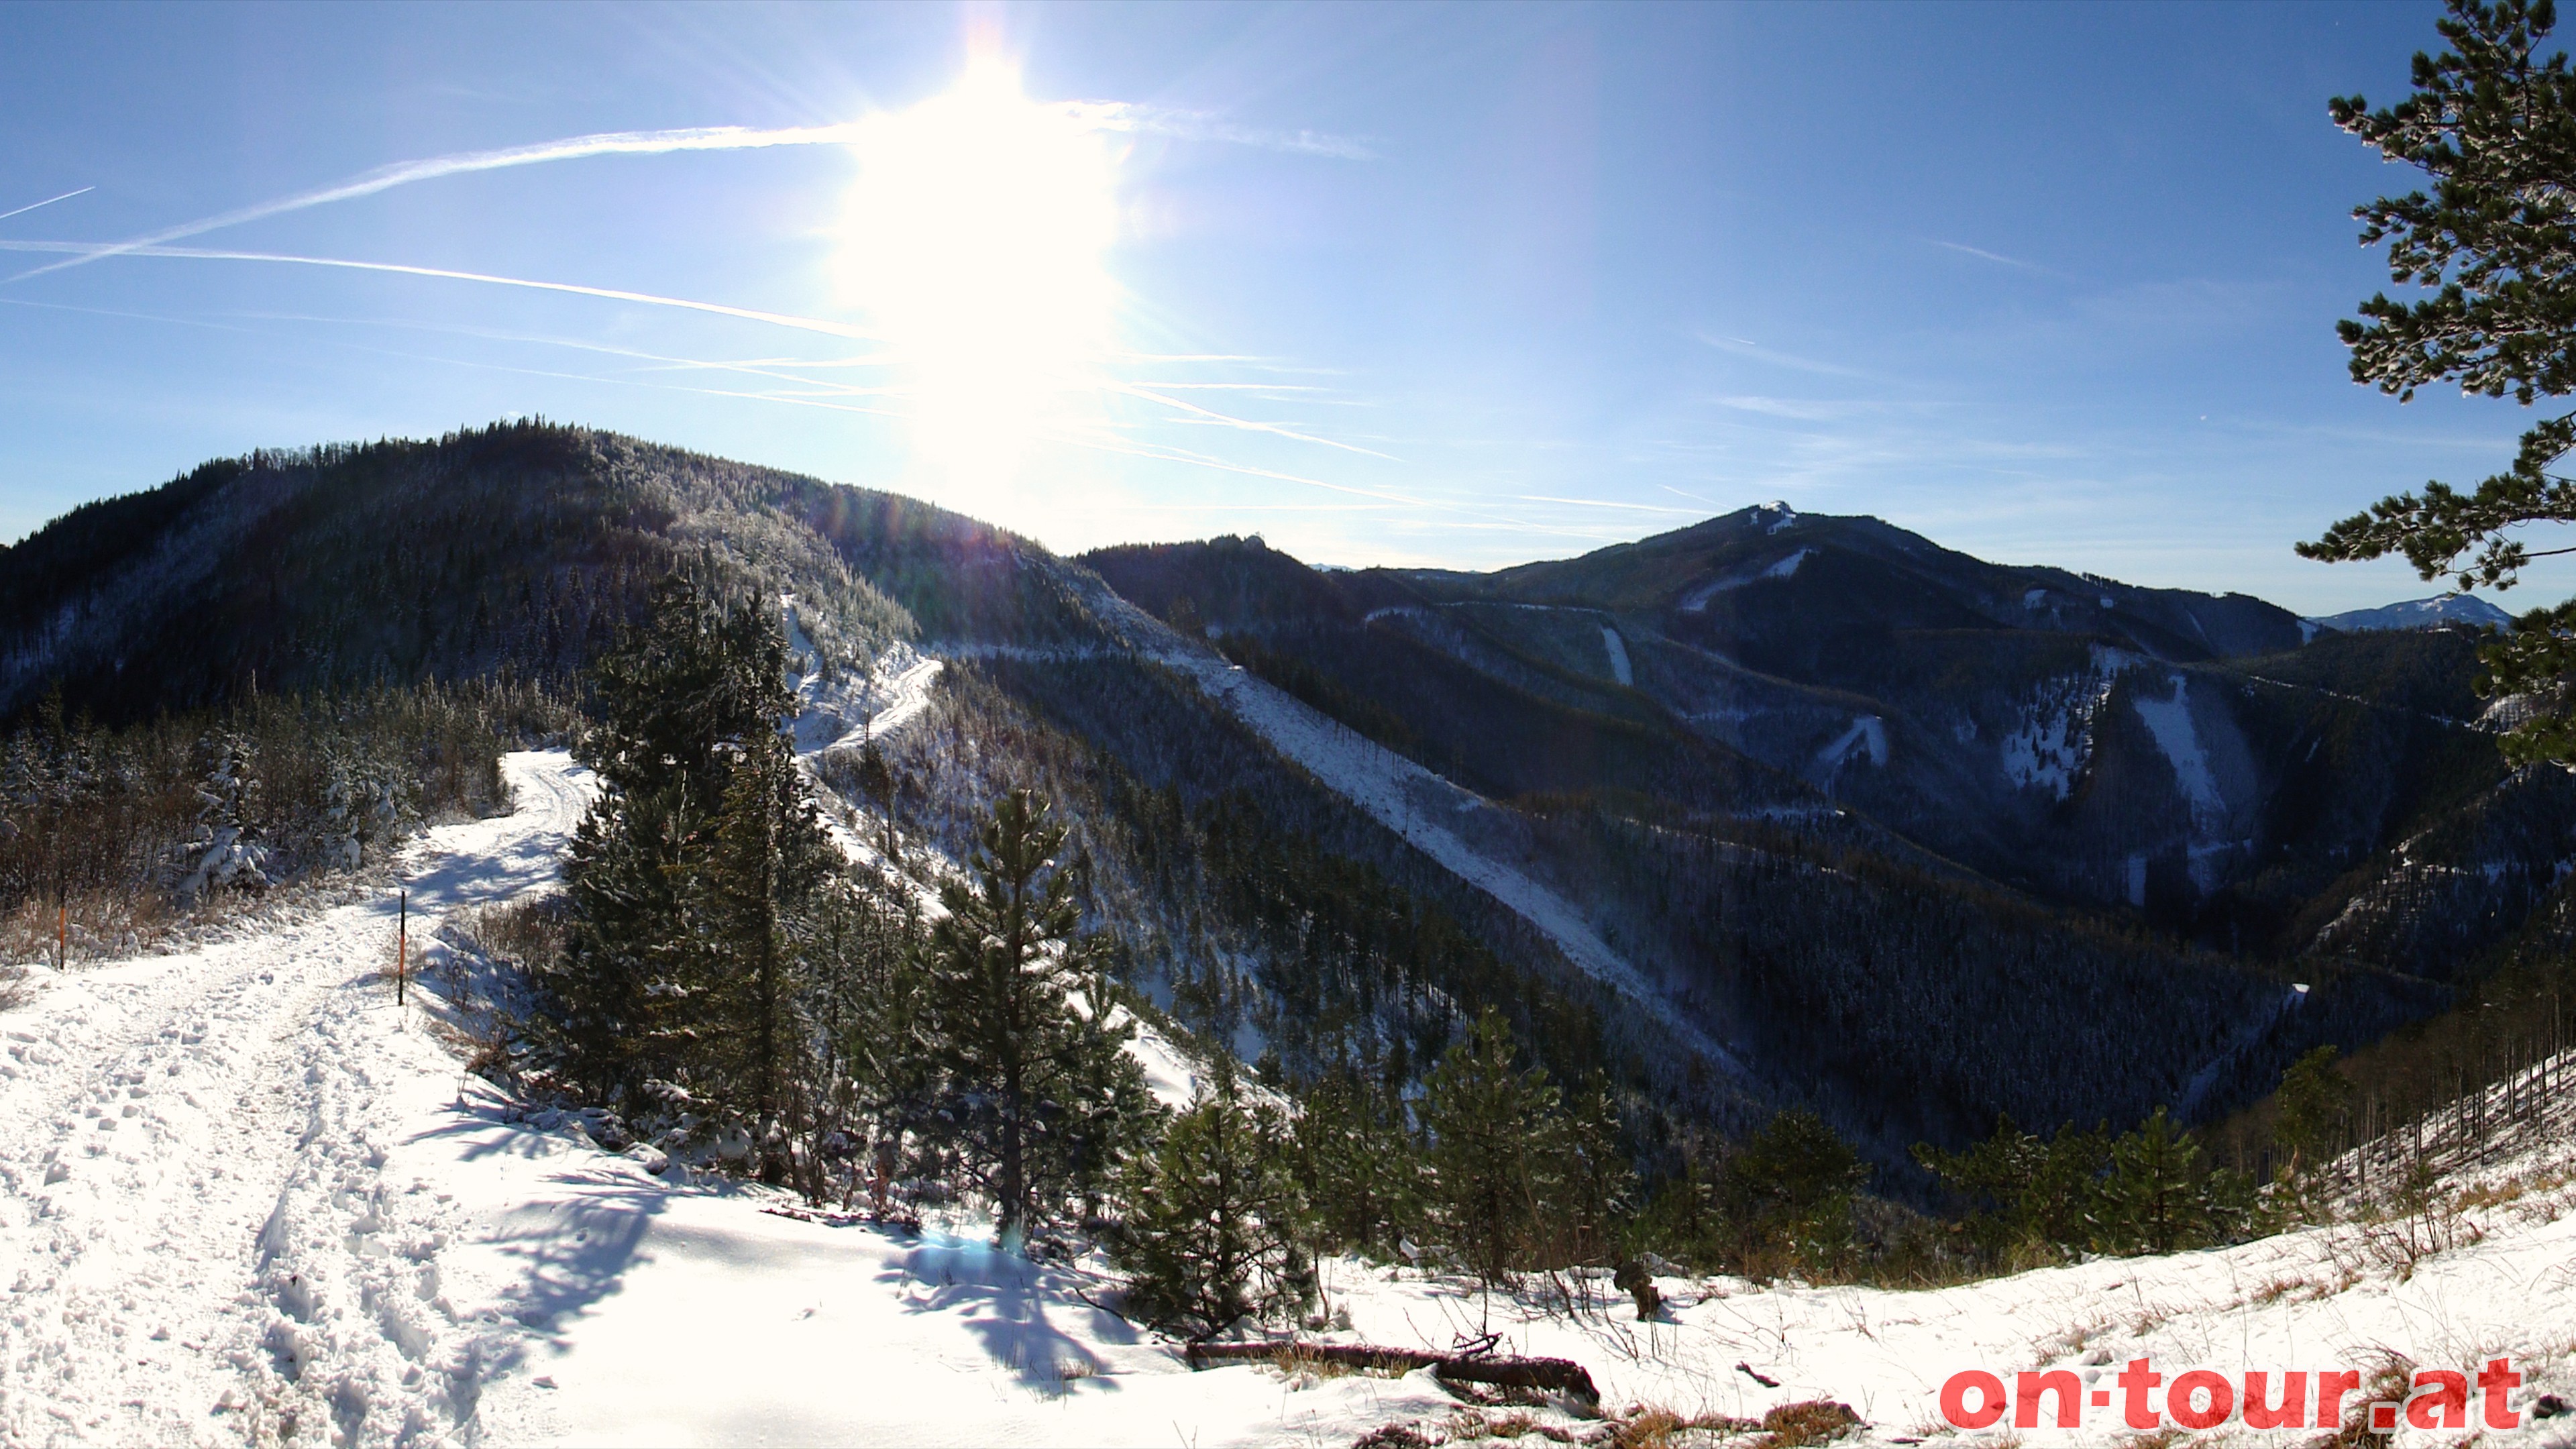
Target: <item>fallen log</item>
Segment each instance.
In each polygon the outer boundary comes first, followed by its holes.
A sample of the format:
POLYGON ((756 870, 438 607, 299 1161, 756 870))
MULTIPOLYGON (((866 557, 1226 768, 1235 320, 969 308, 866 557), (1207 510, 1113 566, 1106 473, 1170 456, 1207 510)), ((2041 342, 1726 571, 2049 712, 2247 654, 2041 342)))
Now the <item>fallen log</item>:
POLYGON ((1551 1390, 1596 1406, 1600 1396, 1585 1367, 1566 1359, 1472 1356, 1416 1349, 1360 1344, 1330 1344, 1282 1340, 1246 1343, 1190 1344, 1184 1354, 1193 1371, 1215 1364, 1303 1359, 1362 1370, 1407 1372, 1428 1367, 1443 1381, 1486 1384, 1497 1387, 1551 1390))

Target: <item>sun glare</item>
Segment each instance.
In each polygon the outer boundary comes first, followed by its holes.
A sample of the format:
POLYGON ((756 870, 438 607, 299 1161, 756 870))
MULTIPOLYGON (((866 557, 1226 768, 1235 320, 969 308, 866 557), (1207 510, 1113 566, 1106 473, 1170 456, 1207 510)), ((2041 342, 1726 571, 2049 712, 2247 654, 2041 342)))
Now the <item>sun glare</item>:
POLYGON ((850 300, 865 309, 899 361, 919 454, 960 493, 985 500, 1011 485, 1032 439, 1081 422, 1100 405, 1096 376, 1111 339, 1116 294, 1103 262, 1115 230, 1115 157, 1109 138, 1064 111, 1025 98, 1016 71, 997 59, 977 59, 948 93, 867 124, 854 144, 860 168, 845 227, 841 274, 850 300))

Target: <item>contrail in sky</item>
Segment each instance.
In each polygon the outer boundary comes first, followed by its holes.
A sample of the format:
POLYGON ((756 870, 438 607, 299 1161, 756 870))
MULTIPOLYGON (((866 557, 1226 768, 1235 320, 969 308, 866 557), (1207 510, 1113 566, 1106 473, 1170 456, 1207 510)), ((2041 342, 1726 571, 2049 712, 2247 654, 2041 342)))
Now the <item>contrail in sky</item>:
POLYGON ((1114 384, 1115 390, 1192 414, 1209 421, 1250 431, 1264 432, 1298 441, 1319 444, 1389 461, 1399 461, 1381 452, 1291 430, 1277 425, 1246 420, 1163 395, 1136 384, 1114 384))
POLYGON ((95 190, 95 186, 86 186, 69 192, 4 212, 0 212, 0 219, 6 219, 95 190))
POLYGON ((517 147, 473 152, 392 164, 336 184, 193 221, 125 241, 84 248, 70 257, 12 276, 15 281, 227 227, 324 204, 367 196, 411 183, 446 176, 603 155, 750 149, 789 145, 825 144, 853 139, 858 129, 854 123, 833 126, 761 129, 733 126, 605 133, 517 147))
MULTIPOLYGON (((150 243, 133 243, 115 247, 112 254, 286 263, 466 281, 603 298, 698 311, 852 339, 873 341, 882 340, 862 329, 831 321, 631 291, 402 264, 269 253, 164 246, 150 243)), ((0 240, 0 250, 78 252, 84 260, 93 255, 109 255, 82 244, 0 240)))
MULTIPOLYGON (((334 184, 185 223, 118 243, 100 244, 6 279, 13 282, 264 218, 374 194, 411 183, 448 176, 605 155, 642 155, 848 143, 859 138, 866 121, 817 126, 774 128, 727 126, 601 133, 546 142, 395 163, 334 184)), ((1372 154, 1357 142, 1312 131, 1280 132, 1233 126, 1199 114, 1108 102, 1071 102, 1058 108, 1069 118, 1098 129, 1153 133, 1346 159, 1369 159, 1372 154)))
MULTIPOLYGON (((561 293, 697 311, 856 340, 880 341, 876 335, 844 323, 641 292, 395 263, 137 243, 119 249, 121 255, 284 263, 463 281, 561 293)), ((1219 424, 1383 458, 1383 453, 1212 410, 1130 384, 1108 383, 1107 387, 1219 424)), ((0 240, 0 250, 89 253, 91 246, 82 243, 0 240)), ((838 387, 835 392, 864 393, 877 390, 838 387)))

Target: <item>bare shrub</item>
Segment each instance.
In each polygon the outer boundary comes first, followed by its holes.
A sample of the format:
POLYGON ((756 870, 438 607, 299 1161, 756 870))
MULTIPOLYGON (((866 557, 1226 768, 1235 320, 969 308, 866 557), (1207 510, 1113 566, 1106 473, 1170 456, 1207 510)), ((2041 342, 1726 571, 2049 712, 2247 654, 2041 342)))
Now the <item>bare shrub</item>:
POLYGON ((451 948, 435 975, 449 1008, 433 1028, 446 1046, 462 1058, 466 1073, 508 1085, 519 1082, 521 1041, 528 1011, 527 982, 531 970, 561 952, 568 925, 567 902, 560 893, 549 893, 524 901, 452 912, 438 933, 451 948))
POLYGON ((1827 1443, 1860 1426, 1862 1421, 1848 1405, 1832 1400, 1811 1400, 1776 1406, 1765 1413, 1761 1425, 1768 1437, 1762 1442, 1769 1449, 1795 1449, 1827 1443))
POLYGON ((2444 1186, 2431 1163, 2419 1158, 2360 1224, 2359 1235, 2365 1254, 2381 1266, 2395 1269, 2403 1282, 2424 1258, 2482 1240, 2484 1227, 2469 1215, 2470 1195, 2444 1186))
POLYGON ((466 910, 451 918, 450 929, 462 937, 464 943, 495 965, 525 971, 554 958, 563 948, 569 924, 566 900, 560 893, 549 893, 526 901, 466 910))
POLYGON ((2360 1389, 2347 1397, 2342 1423, 2334 1434, 2315 1441, 2310 1449, 2382 1449, 2394 1436, 2394 1430, 2375 1430, 2370 1422, 2371 1404, 2383 1402, 2404 1403, 2413 1386, 2414 1360, 2392 1350, 2382 1350, 2360 1389))
POLYGON ((166 947, 189 921, 159 890, 110 887, 83 889, 57 899, 25 898, 0 911, 0 963, 14 968, 68 957, 65 964, 130 958, 166 947))
POLYGON ((1663 1406, 1647 1406, 1626 1417, 1612 1419, 1610 1444, 1616 1449, 1671 1449, 1677 1438, 1689 1440, 1695 1431, 1723 1435, 1747 1433, 1763 1427, 1756 1421, 1706 1413, 1686 1416, 1663 1406))

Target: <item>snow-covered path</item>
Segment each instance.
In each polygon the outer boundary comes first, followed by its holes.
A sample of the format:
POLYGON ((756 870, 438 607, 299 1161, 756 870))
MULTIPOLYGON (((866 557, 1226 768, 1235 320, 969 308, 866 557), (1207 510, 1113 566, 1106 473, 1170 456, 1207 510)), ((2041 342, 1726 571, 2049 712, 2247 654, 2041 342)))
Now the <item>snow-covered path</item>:
MULTIPOLYGON (((396 900, 391 892, 251 939, 54 978, 31 1005, 0 1018, 0 1277, 10 1292, 0 1331, 0 1440, 11 1444, 235 1442, 318 1408, 368 1440, 436 1435, 471 1413, 482 1373, 485 1326, 456 1318, 438 1292, 444 1208, 435 1190, 388 1177, 385 1148, 423 1096, 453 1089, 455 1067, 417 1010, 398 1010, 379 972, 392 950, 396 900)), ((587 800, 583 777, 559 755, 513 755, 506 765, 520 808, 509 817, 435 829, 404 854, 417 941, 445 910, 504 898, 552 878, 560 851, 587 800)))

